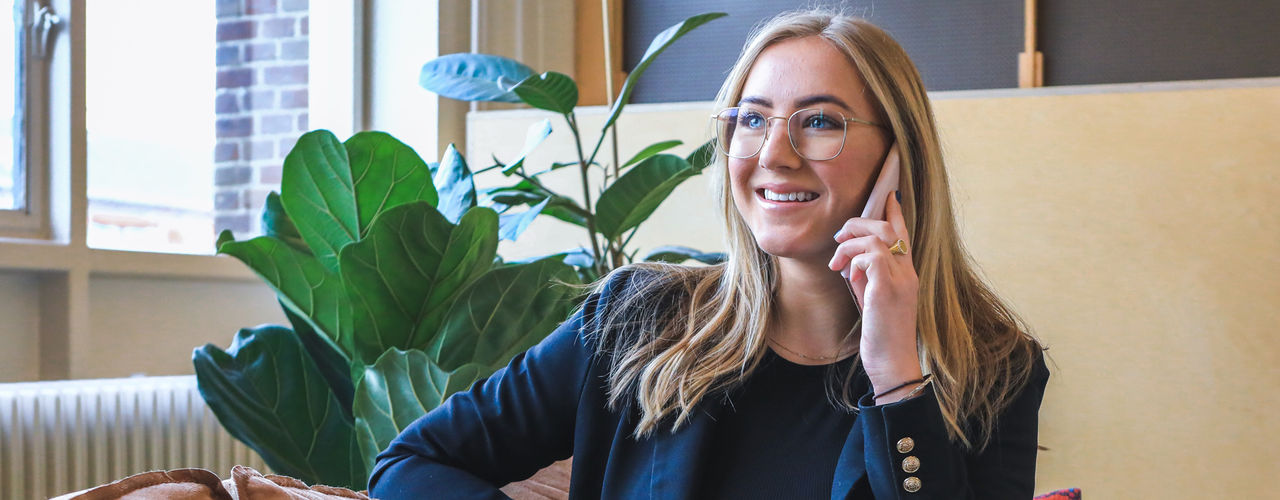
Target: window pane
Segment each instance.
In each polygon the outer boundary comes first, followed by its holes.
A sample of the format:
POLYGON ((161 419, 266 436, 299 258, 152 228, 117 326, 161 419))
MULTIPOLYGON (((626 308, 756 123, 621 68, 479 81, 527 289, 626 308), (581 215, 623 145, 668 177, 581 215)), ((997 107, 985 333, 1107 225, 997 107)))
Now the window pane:
POLYGON ((170 0, 86 1, 89 246, 100 248, 212 254, 217 231, 231 229, 238 240, 261 234, 260 212, 267 193, 278 188, 284 156, 308 125, 308 2, 304 0, 229 0, 175 3, 170 0))
POLYGON ((6 3, 11 16, 8 22, 0 22, 0 95, 12 96, 12 99, 0 97, 0 141, 0 210, 17 210, 25 208, 25 185, 24 165, 18 153, 20 150, 17 146, 22 137, 22 116, 20 112, 23 99, 21 92, 23 88, 20 82, 22 74, 18 53, 21 48, 18 35, 21 31, 23 15, 21 0, 6 3))

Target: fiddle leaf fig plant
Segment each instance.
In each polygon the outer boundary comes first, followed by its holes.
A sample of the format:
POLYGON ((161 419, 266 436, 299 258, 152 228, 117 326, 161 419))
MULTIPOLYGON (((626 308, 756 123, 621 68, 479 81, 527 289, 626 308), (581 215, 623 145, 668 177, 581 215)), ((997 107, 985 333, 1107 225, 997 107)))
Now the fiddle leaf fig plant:
MULTIPOLYGON (((578 157, 574 161, 558 162, 536 172, 529 169, 525 157, 551 132, 548 121, 533 124, 518 159, 507 164, 499 162, 485 170, 500 169, 504 175, 515 178, 515 184, 480 189, 480 204, 503 214, 519 206, 529 206, 527 213, 546 215, 586 229, 590 248, 582 248, 574 262, 582 278, 591 280, 631 261, 636 253, 628 247, 638 228, 680 183, 698 174, 713 160, 711 143, 704 144, 695 155, 686 158, 662 152, 683 144, 679 140, 663 141, 642 149, 624 164, 619 161, 617 143, 617 120, 644 72, 661 53, 688 32, 727 14, 709 13, 691 17, 659 33, 625 81, 592 148, 584 150, 583 133, 577 120, 578 88, 572 77, 552 71, 539 74, 515 60, 487 54, 450 54, 425 63, 419 81, 424 88, 446 97, 467 101, 519 102, 561 115, 572 136, 578 157), (577 199, 551 189, 539 177, 562 168, 576 166, 580 174, 581 194, 577 199), (592 168, 601 170, 606 184, 593 205, 588 173, 592 168), (607 136, 613 138, 613 162, 597 158, 607 136)), ((681 262, 685 253, 662 253, 663 262, 681 262)), ((705 254, 718 257, 699 261, 713 263, 724 259, 722 254, 705 254)))
POLYGON ((362 132, 342 143, 326 130, 305 133, 286 158, 280 193, 268 195, 263 212, 265 235, 239 242, 227 231, 219 237, 218 252, 238 258, 273 288, 292 327, 266 326, 243 329, 226 351, 212 344, 194 350, 193 359, 200 392, 226 430, 259 453, 273 471, 316 483, 363 489, 375 457, 406 424, 442 402, 450 394, 484 378, 552 331, 570 313, 575 297, 568 284, 578 283, 578 273, 559 256, 521 263, 502 263, 496 254, 502 218, 491 208, 477 206, 472 176, 461 156, 450 146, 439 164, 427 164, 409 147, 383 132, 362 132), (441 381, 429 400, 423 400, 422 382, 441 381))

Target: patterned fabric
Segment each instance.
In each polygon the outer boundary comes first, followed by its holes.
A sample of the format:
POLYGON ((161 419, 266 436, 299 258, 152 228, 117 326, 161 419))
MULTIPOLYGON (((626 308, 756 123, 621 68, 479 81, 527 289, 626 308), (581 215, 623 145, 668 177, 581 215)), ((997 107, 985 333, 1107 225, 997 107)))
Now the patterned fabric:
POLYGON ((1051 492, 1035 497, 1034 500, 1081 500, 1081 490, 1078 488, 1069 488, 1051 492))

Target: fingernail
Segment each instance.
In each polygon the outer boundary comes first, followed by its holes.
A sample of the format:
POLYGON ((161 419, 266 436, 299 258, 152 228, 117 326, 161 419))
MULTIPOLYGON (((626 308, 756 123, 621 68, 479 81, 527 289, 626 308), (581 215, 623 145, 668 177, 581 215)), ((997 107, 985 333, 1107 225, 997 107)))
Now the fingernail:
POLYGON ((895 190, 895 195, 896 201, 900 203, 901 201, 901 194, 899 190, 895 190))
POLYGON ((834 236, 833 234, 833 239, 837 241, 839 241, 839 240, 843 233, 843 230, 838 231, 834 236))

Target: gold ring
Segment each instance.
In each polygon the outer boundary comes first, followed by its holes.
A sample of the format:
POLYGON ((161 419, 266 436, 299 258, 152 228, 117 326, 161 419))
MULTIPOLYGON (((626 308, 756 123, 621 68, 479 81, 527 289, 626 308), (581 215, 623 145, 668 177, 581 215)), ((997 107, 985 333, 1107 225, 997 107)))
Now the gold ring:
POLYGON ((895 242, 895 244, 889 248, 890 252, 895 255, 905 255, 908 253, 906 245, 904 240, 900 239, 895 242))

